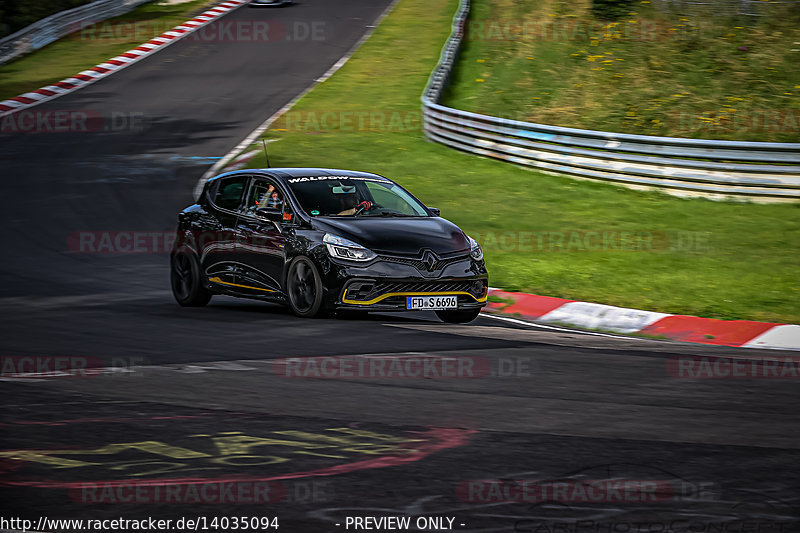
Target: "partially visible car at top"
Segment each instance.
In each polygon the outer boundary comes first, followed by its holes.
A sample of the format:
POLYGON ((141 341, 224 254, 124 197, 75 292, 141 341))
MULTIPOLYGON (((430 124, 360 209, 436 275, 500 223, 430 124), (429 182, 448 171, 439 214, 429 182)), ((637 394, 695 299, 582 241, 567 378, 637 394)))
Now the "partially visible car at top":
POLYGON ((257 7, 279 7, 289 5, 293 3, 292 0, 251 0, 248 6, 257 7))
POLYGON ((488 276, 480 246, 453 223, 439 216, 438 209, 427 207, 404 188, 388 178, 372 173, 320 168, 272 168, 225 173, 207 181, 197 202, 179 213, 176 241, 171 256, 171 284, 176 301, 183 306, 204 306, 215 293, 287 304, 296 315, 306 318, 333 311, 403 311, 432 310, 445 322, 463 323, 475 319, 488 299, 488 276))

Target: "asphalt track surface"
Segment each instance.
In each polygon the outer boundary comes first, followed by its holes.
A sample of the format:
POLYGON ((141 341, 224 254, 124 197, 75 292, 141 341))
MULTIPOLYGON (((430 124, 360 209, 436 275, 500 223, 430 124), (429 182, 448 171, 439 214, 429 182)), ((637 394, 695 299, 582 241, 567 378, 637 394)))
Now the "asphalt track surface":
MULTIPOLYGON (((97 519, 279 517, 280 532, 346 531, 347 517, 409 516, 454 518, 452 529, 463 531, 800 531, 798 381, 794 379, 677 379, 669 373, 671 359, 698 355, 752 358, 763 352, 600 337, 511 325, 484 317, 466 326, 446 326, 430 315, 377 315, 365 320, 299 320, 276 306, 218 297, 203 309, 183 309, 174 304, 169 291, 166 253, 81 253, 69 236, 81 231, 162 231, 173 226, 176 212, 190 202, 193 186, 206 167, 324 72, 353 45, 388 3, 306 1, 289 8, 269 11, 241 8, 217 22, 279 21, 284 29, 324 22, 324 38, 263 43, 182 41, 85 89, 40 106, 36 110, 90 110, 102 118, 97 132, 19 134, 0 137, 4 238, 7 251, 0 266, 0 334, 3 357, 74 357, 98 370, 68 378, 3 378, 0 442, 0 517, 97 519), (281 357, 348 356, 354 361, 416 360, 470 362, 482 370, 471 377, 286 377, 281 357), (516 501, 512 493, 462 492, 464 481, 497 479, 558 480, 564 490, 549 501, 516 501), (597 500, 582 499, 576 486, 627 481, 629 492, 608 490, 597 500), (134 128, 111 124, 111 117, 137 116, 134 128), (635 488, 649 482, 659 487, 657 497, 635 488), (213 493, 223 485, 229 491, 215 504, 213 493)), ((49 525, 48 531, 75 530, 49 525)))

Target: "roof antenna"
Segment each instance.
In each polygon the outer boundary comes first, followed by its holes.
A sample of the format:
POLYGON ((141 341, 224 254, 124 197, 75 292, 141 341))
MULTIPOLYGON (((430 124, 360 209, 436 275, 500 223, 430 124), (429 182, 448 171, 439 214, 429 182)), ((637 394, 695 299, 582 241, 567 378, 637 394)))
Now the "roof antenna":
POLYGON ((267 150, 265 139, 262 139, 263 148, 265 153, 267 168, 271 167, 267 150))

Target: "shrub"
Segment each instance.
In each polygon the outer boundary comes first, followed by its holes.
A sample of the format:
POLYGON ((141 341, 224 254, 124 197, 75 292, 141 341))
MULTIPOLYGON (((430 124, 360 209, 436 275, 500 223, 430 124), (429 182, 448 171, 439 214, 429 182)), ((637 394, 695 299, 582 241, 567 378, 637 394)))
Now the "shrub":
POLYGON ((603 20, 616 20, 625 15, 632 10, 633 0, 592 0, 592 6, 591 11, 596 18, 603 20))

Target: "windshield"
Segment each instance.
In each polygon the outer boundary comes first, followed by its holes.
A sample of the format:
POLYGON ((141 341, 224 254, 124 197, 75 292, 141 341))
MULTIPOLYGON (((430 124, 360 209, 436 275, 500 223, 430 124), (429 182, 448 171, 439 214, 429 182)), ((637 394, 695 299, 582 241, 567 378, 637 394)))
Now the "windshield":
POLYGON ((308 176, 287 180, 303 209, 312 216, 353 216, 376 217, 397 216, 401 217, 412 216, 429 216, 424 206, 398 185, 384 178, 336 176, 308 176))

